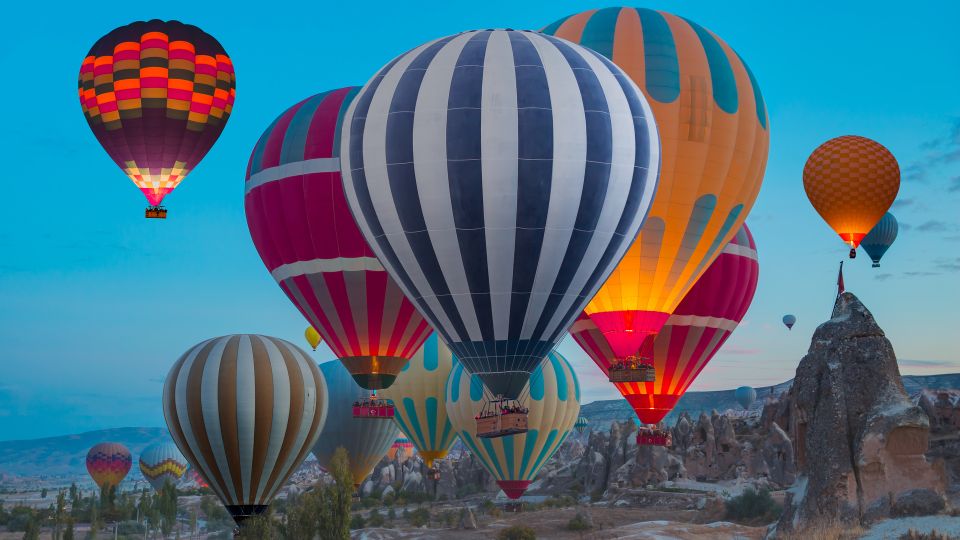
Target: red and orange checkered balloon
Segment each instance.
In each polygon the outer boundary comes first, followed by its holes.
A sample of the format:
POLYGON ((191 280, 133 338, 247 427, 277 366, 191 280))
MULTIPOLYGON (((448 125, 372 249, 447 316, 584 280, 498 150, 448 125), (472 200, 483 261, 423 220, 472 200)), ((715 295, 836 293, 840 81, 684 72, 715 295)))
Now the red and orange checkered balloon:
POLYGON ((890 151, 882 145, 865 137, 849 135, 832 139, 819 146, 808 158, 803 171, 804 188, 811 203, 824 220, 851 248, 856 249, 864 237, 879 221, 889 209, 897 195, 900 183, 900 171, 897 161, 890 151))
POLYGON ((197 27, 174 21, 151 20, 137 22, 115 29, 96 42, 84 59, 80 68, 78 91, 83 112, 96 137, 113 160, 143 192, 151 205, 157 206, 203 158, 220 135, 230 115, 235 97, 235 76, 232 63, 220 43, 197 27))

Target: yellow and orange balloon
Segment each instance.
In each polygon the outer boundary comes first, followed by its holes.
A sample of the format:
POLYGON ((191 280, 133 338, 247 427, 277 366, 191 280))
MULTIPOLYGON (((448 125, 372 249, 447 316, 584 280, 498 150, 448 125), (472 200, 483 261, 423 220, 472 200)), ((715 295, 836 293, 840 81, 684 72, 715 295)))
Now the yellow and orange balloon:
POLYGON ((619 358, 636 354, 645 337, 657 333, 689 290, 741 227, 760 190, 769 148, 769 117, 756 79, 738 54, 716 35, 693 22, 668 13, 640 8, 615 7, 583 12, 555 22, 542 31, 587 46, 620 65, 644 93, 653 110, 662 141, 661 179, 647 221, 628 253, 585 310, 610 343, 619 358))
POLYGON ((815 149, 806 162, 803 172, 804 187, 811 204, 827 223, 851 248, 850 257, 854 259, 858 245, 890 208, 899 190, 900 180, 900 170, 897 161, 891 152, 881 144, 863 136, 847 135, 829 140, 815 149))

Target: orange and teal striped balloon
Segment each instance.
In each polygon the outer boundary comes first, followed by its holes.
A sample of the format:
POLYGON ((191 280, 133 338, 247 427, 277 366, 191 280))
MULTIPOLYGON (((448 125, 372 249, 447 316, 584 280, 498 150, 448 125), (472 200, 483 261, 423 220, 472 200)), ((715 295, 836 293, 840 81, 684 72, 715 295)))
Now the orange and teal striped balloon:
POLYGON ((542 32, 582 44, 610 59, 629 75, 650 102, 661 139, 661 177, 648 218, 627 254, 585 310, 607 338, 619 358, 635 354, 647 335, 656 334, 690 289, 741 227, 761 187, 769 146, 769 120, 757 80, 741 57, 716 35, 693 21, 669 13, 639 8, 616 7, 582 12, 551 23, 542 32))

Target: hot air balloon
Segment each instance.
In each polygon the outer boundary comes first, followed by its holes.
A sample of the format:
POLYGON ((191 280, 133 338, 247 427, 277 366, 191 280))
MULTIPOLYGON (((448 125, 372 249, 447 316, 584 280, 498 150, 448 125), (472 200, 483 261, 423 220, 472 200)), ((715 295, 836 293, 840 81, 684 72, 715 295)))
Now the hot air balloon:
POLYGON ((789 329, 787 330, 792 330, 792 327, 796 324, 797 320, 796 316, 791 314, 787 314, 782 317, 783 324, 789 329))
POLYGON ((245 206, 248 226, 255 245, 264 263, 282 289, 347 368, 361 387, 372 390, 388 388, 402 368, 431 332, 429 326, 383 268, 357 228, 344 197, 338 156, 344 112, 359 90, 355 88, 343 88, 312 96, 288 109, 266 130, 254 148, 247 170, 245 206))
MULTIPOLYGON (((545 27, 544 32, 588 46, 623 68, 648 99, 661 136, 662 166, 661 181, 646 223, 622 261, 584 310, 604 335, 621 363, 635 356, 646 337, 657 333, 696 282, 740 228, 755 201, 762 182, 769 146, 768 118, 758 82, 741 57, 720 38, 692 21, 664 12, 638 8, 618 7, 587 11, 561 19, 545 27)), ((625 373, 636 382, 649 379, 645 369, 625 373)))
POLYGON ((414 446, 408 438, 400 436, 396 438, 394 442, 391 446, 386 455, 389 460, 398 460, 402 463, 406 461, 414 455, 414 446))
MULTIPOLYGON (((341 415, 335 414, 329 416, 322 432, 313 447, 313 452, 321 467, 328 468, 337 447, 343 447, 348 453, 350 471, 357 489, 375 466, 387 453, 397 438, 397 424, 387 419, 356 418, 350 415, 341 415)), ((364 389, 357 385, 347 370, 340 362, 332 361, 321 364, 320 368, 328 384, 331 403, 341 403, 359 399, 366 395, 364 389)))
POLYGON ((619 68, 586 48, 537 32, 488 30, 466 32, 429 42, 397 58, 370 80, 350 106, 343 124, 341 158, 346 196, 361 230, 382 263, 441 336, 466 369, 480 377, 494 402, 519 400, 530 375, 554 346, 625 252, 642 223, 655 188, 659 167, 659 138, 645 99, 619 68))
POLYGON ((900 184, 900 170, 896 159, 883 145, 865 137, 849 135, 831 139, 815 149, 806 162, 803 172, 803 184, 809 200, 819 214, 850 248, 850 258, 855 258, 857 248, 863 239, 881 219, 895 200, 900 184))
MULTIPOLYGON (((682 301, 658 335, 644 343, 641 353, 652 359, 658 374, 656 382, 622 382, 614 384, 630 404, 641 421, 646 424, 657 424, 667 415, 704 367, 721 347, 745 315, 752 301, 757 285, 759 267, 756 247, 749 229, 744 224, 682 301)), ((570 330, 573 337, 605 373, 616 358, 616 353, 592 319, 584 314, 577 321, 570 330)))
POLYGON ((115 29, 97 41, 82 62, 79 78, 79 98, 84 115, 98 140, 113 160, 144 194, 150 204, 145 213, 147 218, 166 218, 166 211, 161 205, 163 199, 193 170, 219 137, 231 113, 235 97, 235 75, 231 60, 217 40, 197 27, 176 21, 151 20, 137 22, 115 29))
POLYGON ((314 352, 322 339, 320 335, 313 326, 308 326, 305 331, 304 334, 306 340, 314 352))
POLYGON ((182 454, 173 443, 162 443, 152 445, 143 451, 139 459, 139 466, 142 474, 155 490, 159 491, 168 483, 174 487, 186 473, 188 465, 182 454))
POLYGON ((203 477, 199 470, 191 466, 190 466, 187 473, 188 477, 194 484, 198 488, 209 488, 209 484, 203 477))
POLYGON ((446 407, 455 430, 465 445, 480 461, 509 498, 516 499, 522 495, 541 468, 561 445, 574 427, 580 412, 580 388, 575 372, 566 359, 557 352, 551 352, 543 363, 536 368, 524 390, 529 394, 529 431, 508 437, 496 438, 479 438, 474 435, 475 418, 484 408, 484 390, 480 377, 467 372, 462 364, 455 364, 446 388, 446 407))
POLYGON ((433 467, 433 462, 446 456, 456 437, 444 404, 444 389, 455 360, 450 350, 435 334, 430 336, 412 358, 391 387, 381 392, 381 396, 392 400, 396 406, 395 420, 401 430, 413 444, 429 469, 433 467))
POLYGON ((580 416, 577 420, 574 426, 578 433, 582 433, 586 429, 589 424, 589 420, 584 416, 580 416))
POLYGON ((89 474, 97 486, 102 489, 117 487, 127 475, 132 465, 132 457, 130 452, 123 444, 112 442, 103 442, 91 447, 86 456, 86 466, 89 474))
POLYGON ((241 334, 210 339, 193 346, 172 367, 166 379, 163 394, 163 410, 168 429, 175 443, 192 467, 198 469, 238 524, 250 517, 262 513, 275 495, 307 456, 323 425, 327 414, 327 386, 322 375, 303 350, 289 342, 268 336, 241 334))
POLYGON ((880 260, 895 240, 898 233, 898 223, 895 217, 891 213, 887 212, 862 240, 861 245, 873 261, 872 266, 875 268, 880 266, 880 260))
POLYGON ((735 391, 735 399, 745 410, 749 409, 756 399, 757 395, 756 390, 749 386, 740 386, 735 391))

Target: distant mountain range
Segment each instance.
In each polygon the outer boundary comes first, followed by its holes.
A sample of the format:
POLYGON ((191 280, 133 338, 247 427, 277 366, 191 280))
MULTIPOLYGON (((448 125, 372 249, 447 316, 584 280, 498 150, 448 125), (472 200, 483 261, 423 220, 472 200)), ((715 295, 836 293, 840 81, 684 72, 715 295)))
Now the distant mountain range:
POLYGON ((133 455, 134 462, 130 475, 135 478, 140 476, 137 460, 143 450, 154 443, 169 441, 169 436, 165 428, 130 427, 95 431, 78 434, 29 440, 0 441, 0 475, 27 476, 74 476, 86 473, 85 459, 87 451, 95 444, 106 441, 119 442, 128 447, 133 455))
MULTIPOLYGON (((30 440, 0 441, 0 475, 37 477, 76 476, 86 474, 85 463, 86 451, 95 444, 105 441, 120 442, 127 446, 133 454, 134 464, 129 478, 138 478, 140 474, 136 463, 141 452, 151 444, 170 440, 165 428, 130 427, 95 431, 78 434, 30 440)), ((667 418, 667 422, 673 422, 681 411, 686 411, 695 418, 702 412, 709 413, 713 410, 740 409, 734 398, 734 390, 703 392, 689 392, 682 397, 677 407, 667 418)), ((581 414, 587 417, 594 429, 608 429, 611 422, 637 418, 625 400, 603 400, 583 405, 581 414)), ((925 376, 903 376, 903 382, 908 392, 913 395, 924 389, 960 389, 960 373, 925 376)), ((792 380, 777 385, 756 388, 758 397, 752 408, 759 409, 768 395, 779 396, 788 390, 792 384, 792 380)))
MULTIPOLYGON (((664 420, 671 425, 683 411, 695 419, 703 412, 710 414, 713 409, 722 412, 729 409, 736 410, 741 409, 734 396, 734 390, 689 392, 680 398, 678 405, 664 420)), ((581 414, 589 419, 594 429, 608 429, 611 422, 616 421, 621 422, 628 419, 636 421, 636 416, 627 402, 621 399, 597 401, 582 406, 581 414)), ((906 375, 902 377, 905 389, 912 396, 924 389, 960 389, 960 373, 924 376, 906 375)), ((751 410, 762 410, 764 400, 769 396, 777 397, 789 390, 793 379, 773 386, 755 387, 758 397, 751 410)))

